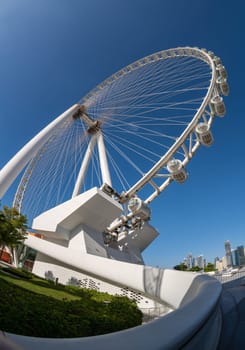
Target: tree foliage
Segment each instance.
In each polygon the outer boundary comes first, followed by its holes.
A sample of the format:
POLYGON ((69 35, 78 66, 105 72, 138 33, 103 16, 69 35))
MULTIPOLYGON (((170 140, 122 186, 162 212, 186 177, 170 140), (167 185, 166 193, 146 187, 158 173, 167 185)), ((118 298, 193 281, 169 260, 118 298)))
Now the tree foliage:
POLYGON ((188 270, 188 271, 197 272, 204 270, 198 266, 193 266, 193 267, 188 270))
POLYGON ((185 271, 194 272, 198 272, 202 271, 207 272, 215 271, 216 270, 214 264, 213 264, 209 262, 205 268, 204 266, 204 269, 198 266, 193 266, 192 268, 188 268, 186 264, 185 263, 181 263, 178 265, 174 266, 175 271, 176 270, 185 271))
POLYGON ((215 271, 216 270, 215 265, 209 262, 205 268, 204 267, 204 272, 208 272, 215 271))
POLYGON ((11 248, 11 249, 20 244, 25 240, 27 231, 27 218, 16 210, 16 208, 11 208, 3 205, 3 209, 0 212, 0 246, 3 250, 7 246, 11 248))
POLYGON ((183 271, 187 271, 187 265, 183 263, 180 264, 173 267, 175 268, 173 269, 183 271))

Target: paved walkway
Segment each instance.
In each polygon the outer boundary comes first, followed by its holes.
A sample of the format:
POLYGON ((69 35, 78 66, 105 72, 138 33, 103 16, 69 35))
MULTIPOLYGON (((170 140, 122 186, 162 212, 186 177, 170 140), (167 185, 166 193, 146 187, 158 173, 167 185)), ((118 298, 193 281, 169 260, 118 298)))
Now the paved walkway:
POLYGON ((221 307, 223 319, 222 332, 221 331, 220 343, 217 350, 240 350, 245 349, 245 277, 231 282, 223 283, 223 290, 221 298, 221 307))

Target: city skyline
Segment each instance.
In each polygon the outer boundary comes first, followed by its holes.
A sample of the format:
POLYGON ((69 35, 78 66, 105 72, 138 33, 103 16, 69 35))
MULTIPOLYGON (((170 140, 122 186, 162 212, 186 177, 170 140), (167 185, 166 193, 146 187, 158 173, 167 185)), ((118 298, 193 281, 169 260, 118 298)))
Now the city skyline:
POLYGON ((231 244, 230 240, 225 240, 224 243, 224 251, 223 255, 219 256, 215 256, 212 260, 208 261, 205 257, 205 254, 198 254, 190 252, 181 260, 180 259, 179 263, 184 263, 189 268, 191 268, 195 266, 199 266, 199 264, 195 262, 195 259, 202 258, 205 266, 209 263, 214 264, 214 266, 217 261, 222 261, 225 257, 226 261, 226 268, 235 267, 240 265, 243 266, 245 265, 245 251, 244 244, 240 244, 235 248, 231 244))
MULTIPOLYGON (((227 113, 224 118, 215 120, 212 129, 215 144, 208 148, 201 147, 188 166, 188 180, 183 184, 172 183, 151 205, 152 217, 150 222, 161 234, 144 253, 145 264, 172 268, 189 250, 194 251, 201 249, 208 262, 216 256, 221 256, 224 249, 222 242, 229 238, 235 247, 242 244, 245 230, 243 207, 245 165, 243 159, 244 140, 243 91, 243 35, 245 27, 243 16, 245 5, 241 0, 235 4, 219 1, 186 1, 174 0, 170 2, 140 0, 130 1, 94 0, 81 2, 76 0, 51 2, 38 0, 33 4, 27 0, 20 2, 16 0, 6 1, 2 0, 1 4, 0 19, 0 60, 1 64, 0 101, 1 132, 0 143, 0 169, 30 139, 57 116, 77 101, 101 81, 133 61, 155 52, 173 47, 190 46, 204 47, 215 52, 222 60, 228 72, 228 82, 230 86, 230 95, 225 100, 227 113)), ((2 198, 2 204, 11 205, 17 184, 2 198)))

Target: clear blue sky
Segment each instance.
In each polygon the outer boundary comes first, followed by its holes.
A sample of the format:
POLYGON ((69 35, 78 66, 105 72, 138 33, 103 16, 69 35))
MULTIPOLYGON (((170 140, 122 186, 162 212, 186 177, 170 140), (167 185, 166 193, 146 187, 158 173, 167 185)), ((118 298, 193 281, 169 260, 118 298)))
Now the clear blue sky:
MULTIPOLYGON (((228 72, 231 94, 226 100, 227 116, 216 121, 213 129, 215 144, 209 149, 201 148, 188 167, 190 177, 184 185, 172 184, 152 205, 152 224, 160 231, 160 236, 147 250, 144 255, 147 264, 171 267, 180 262, 190 251, 196 256, 202 254, 211 262, 215 256, 224 256, 224 240, 229 239, 233 247, 245 243, 244 188, 245 161, 244 156, 245 117, 243 108, 245 75, 244 62, 245 3, 241 0, 229 1, 213 0, 67 0, 0 0, 0 168, 31 138, 56 116, 76 102, 98 83, 121 68, 135 60, 157 51, 180 46, 192 46, 205 47, 213 51, 222 58, 228 72)), ((11 205, 14 189, 11 189, 2 200, 2 204, 11 205)))

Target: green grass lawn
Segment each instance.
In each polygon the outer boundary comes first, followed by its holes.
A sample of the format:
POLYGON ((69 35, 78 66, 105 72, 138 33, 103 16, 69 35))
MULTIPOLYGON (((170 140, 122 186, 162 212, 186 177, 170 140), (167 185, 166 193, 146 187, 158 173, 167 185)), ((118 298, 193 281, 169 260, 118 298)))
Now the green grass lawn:
POLYGON ((25 279, 5 274, 0 269, 0 293, 1 297, 0 310, 0 329, 8 332, 25 335, 43 337, 78 337, 89 336, 108 333, 135 326, 141 324, 142 320, 142 314, 138 309, 135 303, 127 298, 123 297, 112 296, 106 293, 99 293, 95 291, 68 286, 57 285, 53 284, 48 281, 34 277, 30 279, 25 279))
POLYGON ((22 288, 31 291, 35 293, 52 297, 59 300, 63 300, 64 298, 68 300, 76 300, 81 298, 77 295, 75 295, 69 291, 69 289, 62 286, 56 286, 48 281, 34 277, 30 280, 20 279, 10 275, 4 274, 0 272, 0 278, 4 279, 4 280, 22 288))

